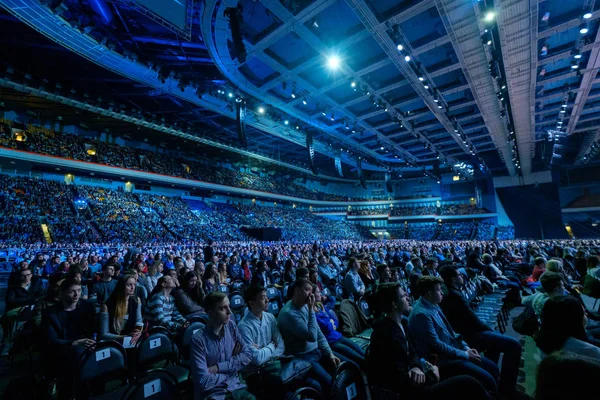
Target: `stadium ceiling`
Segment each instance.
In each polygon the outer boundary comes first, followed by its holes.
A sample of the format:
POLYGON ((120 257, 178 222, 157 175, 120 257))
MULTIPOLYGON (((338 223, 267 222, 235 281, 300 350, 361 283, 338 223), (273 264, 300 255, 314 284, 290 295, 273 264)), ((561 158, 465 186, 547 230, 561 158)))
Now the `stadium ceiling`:
MULTIPOLYGON (((273 147, 276 143, 294 161, 306 160, 305 135, 313 135, 320 170, 333 171, 333 156, 341 153, 344 166, 355 169, 359 155, 368 169, 389 169, 460 164, 474 166, 476 176, 525 175, 557 166, 583 162, 599 139, 600 99, 598 10, 594 0, 502 0, 490 1, 424 0, 419 2, 390 0, 233 0, 226 2, 208 0, 190 5, 189 24, 180 31, 124 1, 64 1, 0 0, 11 14, 59 44, 112 72, 94 70, 97 91, 103 91, 102 79, 109 75, 138 90, 116 89, 116 95, 143 108, 155 101, 153 114, 163 109, 195 125, 213 119, 236 136, 229 96, 247 99, 249 128, 248 139, 256 146, 273 147), (98 51, 119 54, 119 62, 111 62, 98 51), (96 46, 87 46, 83 39, 92 38, 96 46), (238 24, 241 40, 232 33, 238 24), (191 109, 193 115, 186 115, 181 109, 191 109)), ((20 36, 3 34, 3 45, 20 36)), ((82 73, 75 60, 70 71, 82 73)))

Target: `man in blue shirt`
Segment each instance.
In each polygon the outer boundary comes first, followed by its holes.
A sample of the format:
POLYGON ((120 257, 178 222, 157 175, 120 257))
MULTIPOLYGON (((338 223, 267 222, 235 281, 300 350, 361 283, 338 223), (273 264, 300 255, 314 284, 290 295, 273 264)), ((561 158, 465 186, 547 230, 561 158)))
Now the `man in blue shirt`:
POLYGON ((443 282, 442 278, 431 276, 421 276, 416 283, 416 289, 421 296, 414 306, 409 318, 409 332, 414 342, 415 348, 419 356, 426 359, 435 354, 442 378, 460 375, 470 375, 479 381, 492 395, 496 395, 498 391, 499 370, 495 363, 478 354, 476 349, 470 348, 454 330, 439 307, 443 297, 441 286, 443 282))
POLYGON ((204 301, 204 306, 209 318, 206 328, 202 332, 198 332, 192 337, 191 352, 191 375, 194 387, 194 399, 199 400, 255 400, 255 396, 248 392, 246 384, 239 379, 239 372, 252 361, 252 353, 250 347, 245 343, 234 322, 230 319, 232 312, 229 306, 229 300, 225 294, 217 291, 209 294, 204 301))

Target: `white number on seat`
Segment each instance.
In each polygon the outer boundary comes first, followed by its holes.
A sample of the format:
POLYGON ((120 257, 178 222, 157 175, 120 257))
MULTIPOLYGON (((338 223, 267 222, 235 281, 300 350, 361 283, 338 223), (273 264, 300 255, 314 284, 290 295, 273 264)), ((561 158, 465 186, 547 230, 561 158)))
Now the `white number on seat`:
POLYGON ((151 339, 150 342, 150 349, 153 349, 161 346, 161 338, 157 338, 155 339, 151 339))
POLYGON ((110 349, 104 349, 96 352, 95 355, 96 361, 100 361, 106 359, 110 357, 110 349))
POLYGON ((144 398, 147 398, 161 391, 161 382, 158 378, 157 380, 152 381, 144 385, 144 398))

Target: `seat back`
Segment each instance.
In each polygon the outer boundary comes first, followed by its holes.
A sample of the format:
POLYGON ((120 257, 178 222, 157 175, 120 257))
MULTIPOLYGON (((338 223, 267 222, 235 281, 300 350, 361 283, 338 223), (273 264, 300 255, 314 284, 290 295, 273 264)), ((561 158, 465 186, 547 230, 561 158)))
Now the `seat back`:
POLYGON ((146 371, 151 366, 158 363, 163 362, 167 365, 170 362, 174 361, 176 354, 174 343, 168 330, 162 327, 155 327, 150 330, 148 336, 138 342, 137 349, 136 371, 141 372, 146 371))
POLYGON ((241 314, 246 304, 244 298, 241 293, 237 292, 233 292, 229 297, 231 310, 236 314, 241 314))
POLYGON ((367 318, 371 316, 371 309, 367 300, 363 299, 362 299, 359 304, 360 309, 367 318))
POLYGON ((278 299, 273 299, 273 300, 269 302, 268 309, 267 311, 275 316, 277 316, 279 313, 281 308, 281 304, 278 299))
POLYGON ((279 289, 273 286, 270 286, 266 288, 266 294, 268 298, 270 301, 276 299, 279 301, 281 301, 281 297, 279 289))
POLYGON ((165 370, 153 370, 136 379, 129 387, 121 398, 124 400, 144 400, 149 397, 153 400, 168 400, 173 399, 177 400, 181 398, 180 392, 177 386, 177 378, 165 370))
POLYGON ((136 293, 140 299, 142 308, 143 310, 147 301, 148 295, 148 291, 146 287, 138 284, 136 287, 136 293))
POLYGON ((218 286, 218 290, 223 293, 228 294, 229 294, 229 286, 227 285, 222 284, 218 286))
POLYGON ((342 285, 338 283, 338 284, 335 285, 335 288, 336 296, 340 298, 344 298, 344 290, 342 285))
POLYGON ((319 393, 316 389, 309 387, 302 387, 295 391, 292 395, 290 399, 291 400, 320 400, 322 397, 321 393, 319 393))
POLYGON ((233 290, 241 292, 243 288, 244 284, 244 282, 239 280, 237 280, 233 282, 232 286, 233 290))
POLYGON ((337 368, 333 379, 332 392, 332 400, 365 400, 368 398, 366 385, 365 385, 363 377, 357 365, 351 362, 342 362, 337 368))
POLYGON ((184 332, 183 331, 182 342, 181 355, 182 359, 186 361, 190 359, 190 353, 192 337, 198 332, 202 332, 206 326, 205 323, 198 321, 193 321, 188 326, 184 332))
POLYGON ((114 341, 108 341, 104 342, 99 342, 94 351, 84 351, 79 357, 77 361, 74 378, 74 387, 77 398, 87 398, 90 392, 90 387, 93 386, 96 392, 100 388, 100 393, 104 392, 106 383, 110 381, 120 380, 122 385, 127 382, 127 358, 125 350, 122 345, 114 341))
POLYGON ((321 292, 322 295, 325 296, 329 297, 331 294, 331 292, 328 287, 324 286, 321 292))

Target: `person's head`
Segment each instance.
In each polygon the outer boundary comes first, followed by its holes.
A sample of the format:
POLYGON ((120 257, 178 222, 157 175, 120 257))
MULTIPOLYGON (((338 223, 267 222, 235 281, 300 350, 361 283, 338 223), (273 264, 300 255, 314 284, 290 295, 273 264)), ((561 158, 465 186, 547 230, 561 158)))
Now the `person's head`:
POLYGON ((546 259, 542 257, 536 257, 534 261, 534 265, 539 268, 544 268, 544 267, 546 263, 546 259))
POLYGON ((194 271, 198 277, 201 277, 203 274, 205 270, 204 262, 200 261, 196 261, 194 267, 194 271))
POLYGON ((256 271, 260 274, 264 273, 266 270, 266 263, 262 260, 261 260, 257 262, 256 267, 256 271))
POLYGON ((552 297, 552 296, 563 295, 565 290, 564 283, 562 277, 559 273, 549 271, 545 271, 540 277, 540 282, 542 287, 547 294, 552 297))
POLYGON ((312 287, 313 294, 315 295, 315 303, 321 303, 323 299, 321 292, 321 291, 318 286, 319 285, 313 284, 312 287))
POLYGON ((105 279, 112 278, 115 274, 115 266, 108 263, 106 263, 102 268, 103 278, 107 278, 105 279))
POLYGON ((590 358, 573 353, 560 351, 551 354, 544 358, 539 365, 537 371, 535 396, 535 400, 562 400, 567 398, 582 399, 590 397, 590 386, 586 384, 574 384, 574 382, 595 382, 600 375, 600 363, 597 359, 590 358))
POLYGON ((417 281, 416 285, 416 289, 420 296, 429 302, 435 304, 440 304, 442 300, 443 296, 441 286, 444 282, 441 278, 433 276, 421 276, 417 281))
POLYGON ((582 305, 577 299, 571 296, 554 296, 547 300, 542 310, 540 330, 537 335, 536 342, 539 348, 544 352, 548 354, 561 349, 568 338, 572 337, 583 341, 587 341, 587 336, 585 328, 587 324, 587 318, 582 305))
POLYGON ((349 259, 348 264, 348 269, 354 271, 354 272, 358 272, 360 265, 357 259, 353 257, 349 259))
POLYGON ((181 260, 179 261, 174 263, 174 267, 177 272, 185 266, 185 263, 181 260))
POLYGON ((318 273, 316 269, 312 269, 309 271, 309 275, 308 278, 311 283, 316 284, 317 284, 318 280, 318 273))
POLYGON ((81 284, 71 278, 66 278, 60 286, 60 297, 63 302, 66 306, 71 305, 77 304, 81 296, 81 284))
POLYGON ((482 258, 482 262, 486 265, 489 265, 493 263, 493 257, 489 254, 485 253, 487 254, 483 254, 482 258))
POLYGON ((80 283, 82 282, 82 271, 79 265, 75 265, 71 267, 70 267, 68 272, 68 276, 72 278, 80 283))
POLYGON ((188 271, 183 277, 181 283, 183 289, 187 290, 191 290, 195 289, 198 284, 199 280, 195 272, 193 271, 188 271))
POLYGON ((210 279, 214 279, 216 277, 217 273, 215 266, 213 263, 208 263, 205 265, 205 269, 203 277, 204 280, 210 279))
POLYGON ((218 270, 219 274, 226 274, 227 272, 226 268, 226 264, 223 262, 219 262, 218 265, 218 270))
POLYGON ((244 298, 249 308, 255 315, 259 315, 268 309, 269 300, 264 287, 259 285, 250 285, 246 290, 244 294, 244 298))
POLYGON ((391 283, 384 283, 379 285, 377 290, 376 299, 380 310, 388 314, 395 313, 402 315, 407 314, 410 310, 410 305, 407 293, 403 290, 398 282, 393 282, 391 283))
POLYGON ((600 257, 599 257, 596 255, 592 255, 587 258, 587 268, 590 269, 598 267, 598 266, 600 263, 600 257))
POLYGON ((438 265, 438 260, 434 258, 431 258, 426 261, 426 265, 425 265, 427 270, 434 271, 437 269, 438 265))
POLYGON ((377 272, 379 276, 380 280, 380 283, 385 283, 390 281, 392 276, 391 271, 388 265, 386 264, 379 264, 377 267, 377 272))
POLYGON ((48 284, 47 295, 51 297, 57 297, 59 294, 60 287, 62 283, 67 277, 65 274, 59 273, 55 273, 51 275, 50 275, 48 279, 48 284))
POLYGON ((33 272, 28 268, 19 272, 20 280, 21 285, 28 285, 32 282, 33 272))
POLYGON ((303 267, 296 269, 296 278, 299 279, 309 279, 309 272, 308 268, 303 267))
POLYGON ((312 293, 313 284, 309 281, 305 279, 298 279, 294 282, 293 289, 293 294, 292 301, 295 303, 300 305, 307 304, 310 296, 314 293, 312 293))
POLYGON ((361 260, 359 269, 360 273, 365 274, 363 275, 369 276, 371 272, 370 269, 370 265, 368 260, 361 260))
POLYGON ((457 268, 453 266, 448 265, 441 268, 439 272, 441 277, 443 280, 445 285, 449 288, 454 287, 452 288, 460 289, 464 284, 464 279, 462 275, 457 268))
POLYGON ((411 260, 412 265, 416 268, 422 268, 422 262, 421 258, 417 257, 413 257, 411 260))
POLYGON ((548 272, 552 272, 559 273, 563 272, 563 266, 561 260, 552 259, 547 261, 546 266, 546 271, 548 272))
POLYGON ((205 310, 209 317, 209 322, 216 326, 224 325, 228 323, 232 312, 229 306, 229 300, 226 294, 222 292, 217 291, 209 293, 204 300, 204 306, 205 310))
POLYGON ((139 261, 134 264, 134 269, 139 275, 143 274, 145 268, 145 264, 143 262, 139 262, 139 261))
POLYGON ((284 265, 284 270, 287 271, 293 271, 294 265, 294 261, 291 259, 287 259, 284 265))

